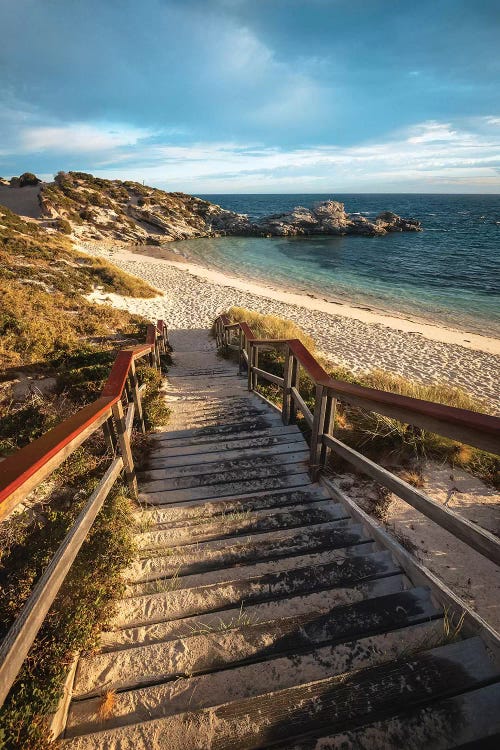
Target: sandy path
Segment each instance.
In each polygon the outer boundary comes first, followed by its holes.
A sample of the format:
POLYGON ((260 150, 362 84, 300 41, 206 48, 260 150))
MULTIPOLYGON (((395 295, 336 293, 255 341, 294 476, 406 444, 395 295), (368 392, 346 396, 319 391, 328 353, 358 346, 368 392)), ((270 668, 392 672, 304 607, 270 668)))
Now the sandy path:
POLYGON ((500 342, 489 338, 383 315, 342 306, 341 314, 334 314, 326 309, 336 310, 333 304, 263 287, 185 262, 174 262, 150 257, 107 245, 87 244, 81 248, 107 258, 121 268, 149 282, 163 292, 163 296, 151 299, 134 299, 112 294, 93 293, 92 299, 142 314, 151 319, 163 317, 171 328, 202 328, 210 326, 217 314, 233 304, 288 318, 296 322, 314 337, 319 349, 332 361, 357 371, 379 368, 424 382, 447 382, 461 387, 493 404, 498 405, 497 375, 500 363, 500 342), (469 340, 460 345, 456 342, 465 338, 469 340))

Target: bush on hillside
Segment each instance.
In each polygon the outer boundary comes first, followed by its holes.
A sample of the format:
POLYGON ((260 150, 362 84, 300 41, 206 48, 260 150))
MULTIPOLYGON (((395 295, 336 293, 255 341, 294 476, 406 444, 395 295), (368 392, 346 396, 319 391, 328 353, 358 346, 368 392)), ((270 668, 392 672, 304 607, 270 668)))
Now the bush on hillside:
POLYGON ((38 185, 41 181, 35 174, 28 172, 24 172, 26 173, 21 174, 19 178, 20 187, 31 185, 38 185))

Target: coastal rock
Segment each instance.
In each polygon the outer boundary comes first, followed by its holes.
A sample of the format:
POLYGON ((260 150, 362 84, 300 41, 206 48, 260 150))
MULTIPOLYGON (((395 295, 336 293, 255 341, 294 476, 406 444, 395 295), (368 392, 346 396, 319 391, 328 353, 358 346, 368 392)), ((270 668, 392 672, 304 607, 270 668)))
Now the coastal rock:
POLYGON ((356 235, 375 236, 397 231, 420 231, 420 223, 412 219, 405 219, 389 211, 381 212, 373 222, 358 214, 348 214, 342 202, 331 200, 317 202, 310 209, 299 205, 290 211, 266 216, 254 222, 247 215, 234 212, 197 197, 178 192, 166 192, 137 183, 105 180, 82 172, 59 172, 54 183, 43 183, 40 194, 40 202, 43 215, 52 219, 60 218, 69 222, 75 237, 85 240, 97 235, 129 244, 153 244, 203 237, 236 236, 285 237, 323 235, 356 235))

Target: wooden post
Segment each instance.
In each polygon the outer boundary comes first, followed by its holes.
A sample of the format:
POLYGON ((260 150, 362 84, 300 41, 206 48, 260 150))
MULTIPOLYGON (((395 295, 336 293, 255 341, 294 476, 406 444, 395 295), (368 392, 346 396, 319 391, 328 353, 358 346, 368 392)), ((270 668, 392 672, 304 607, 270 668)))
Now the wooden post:
POLYGON ((311 478, 316 481, 319 471, 322 467, 321 462, 322 437, 324 430, 327 401, 327 392, 324 386, 320 385, 316 385, 315 402, 310 442, 310 470, 311 478))
POLYGON ((243 341, 243 334, 241 328, 239 328, 238 331, 238 375, 242 375, 242 363, 243 355, 242 357, 243 341))
POLYGON ((140 395, 137 378, 135 365, 132 360, 129 373, 130 387, 135 408, 135 412, 136 418, 142 433, 146 433, 145 425, 143 415, 141 395, 140 395))
POLYGON ((247 340, 248 367, 248 390, 252 392, 253 386, 253 360, 255 348, 250 340, 247 340))
MULTIPOLYGON (((259 348, 255 345, 254 348, 253 367, 258 367, 259 365, 259 348)), ((254 390, 257 388, 258 384, 258 376, 255 372, 253 373, 252 390, 254 390)))
MULTIPOLYGON (((291 373, 291 388, 296 388, 298 391, 299 385, 299 379, 300 369, 298 360, 294 357, 292 358, 291 373)), ((295 423, 296 419, 297 407, 293 398, 291 398, 290 405, 289 423, 295 423)))
POLYGON ((138 495, 138 487, 135 472, 129 437, 126 431, 123 407, 121 401, 118 401, 112 408, 120 453, 122 457, 124 465, 126 479, 131 493, 135 499, 138 495))
POLYGON ((285 425, 290 424, 291 402, 291 391, 292 369, 292 364, 293 356, 288 347, 285 355, 284 372, 283 395, 282 416, 282 420, 285 425))
POLYGON ((103 423, 102 427, 105 441, 108 452, 112 455, 114 455, 116 450, 116 437, 114 433, 113 426, 113 421, 110 417, 108 420, 103 423))
MULTIPOLYGON (((323 435, 333 435, 335 420, 337 400, 331 393, 328 393, 327 397, 323 431, 323 435)), ((323 469, 325 467, 331 451, 332 450, 322 443, 321 447, 320 458, 320 464, 323 469)))

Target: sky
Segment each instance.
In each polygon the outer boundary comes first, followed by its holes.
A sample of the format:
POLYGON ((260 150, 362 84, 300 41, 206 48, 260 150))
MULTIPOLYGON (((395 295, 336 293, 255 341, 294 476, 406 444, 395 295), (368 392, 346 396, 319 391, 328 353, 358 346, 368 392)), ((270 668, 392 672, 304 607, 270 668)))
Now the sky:
POLYGON ((165 189, 198 193, 278 193, 373 192, 500 193, 500 0, 179 0, 0 0, 0 175, 6 177, 30 170, 48 180, 59 170, 81 170, 106 178, 138 180, 165 189))

